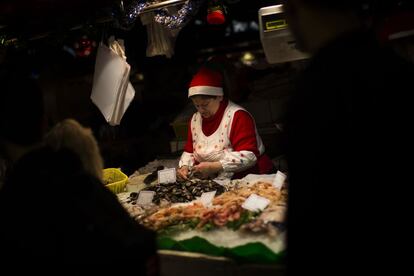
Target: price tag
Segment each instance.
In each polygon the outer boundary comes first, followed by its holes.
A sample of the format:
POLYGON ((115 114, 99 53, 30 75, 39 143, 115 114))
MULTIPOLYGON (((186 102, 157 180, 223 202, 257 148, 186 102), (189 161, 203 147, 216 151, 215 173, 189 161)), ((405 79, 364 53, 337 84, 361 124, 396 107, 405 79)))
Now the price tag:
POLYGON ((155 194, 155 192, 153 191, 141 191, 138 196, 137 203, 139 205, 148 205, 152 203, 153 198, 155 194))
POLYGON ((287 177, 287 175, 280 171, 278 171, 273 181, 273 184, 272 184, 276 189, 281 190, 284 183, 287 177))
POLYGON ((202 194, 200 198, 200 202, 206 207, 210 207, 208 206, 212 205, 212 200, 214 199, 216 192, 217 191, 212 191, 210 192, 206 192, 202 194))
POLYGON ((254 211, 252 212, 260 211, 264 210, 268 205, 270 202, 270 200, 266 198, 259 196, 255 194, 251 194, 242 205, 243 208, 247 210, 254 211))
POLYGON ((167 168, 169 169, 159 170, 158 173, 158 183, 172 183, 176 182, 176 169, 174 168, 167 168))

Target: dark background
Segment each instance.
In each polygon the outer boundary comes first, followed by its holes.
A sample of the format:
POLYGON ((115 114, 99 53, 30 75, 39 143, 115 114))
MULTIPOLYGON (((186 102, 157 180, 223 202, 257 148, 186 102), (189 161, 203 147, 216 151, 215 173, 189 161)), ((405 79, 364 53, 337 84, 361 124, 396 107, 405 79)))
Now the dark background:
MULTIPOLYGON (((214 57, 219 68, 227 76, 225 89, 230 99, 241 104, 245 103, 255 118, 269 154, 273 159, 283 154, 280 130, 275 126, 283 125, 283 106, 291 90, 292 81, 306 62, 269 65, 265 61, 258 30, 258 10, 262 7, 277 4, 281 1, 231 0, 224 1, 227 8, 226 23, 219 26, 210 25, 206 22, 207 2, 203 4, 196 16, 178 33, 172 59, 162 56, 146 57, 147 37, 146 27, 138 20, 132 25, 122 25, 122 12, 119 7, 120 1, 108 0, 73 1, 57 0, 33 0, 13 1, 9 0, 0 2, 0 62, 9 56, 25 56, 20 62, 31 68, 32 75, 40 82, 44 93, 49 128, 64 118, 75 118, 83 124, 92 128, 101 148, 106 167, 121 167, 128 174, 155 158, 172 157, 169 143, 177 137, 171 124, 188 103, 187 86, 193 74, 209 58, 214 57), (75 43, 85 36, 96 43, 111 35, 124 39, 128 61, 131 66, 131 81, 136 91, 135 99, 130 105, 119 126, 110 127, 90 100, 96 51, 87 57, 76 57, 63 50, 64 47, 74 49, 75 43), (256 58, 249 63, 243 62, 242 57, 246 52, 253 53, 256 58), (263 105, 269 106, 269 114, 263 109, 263 105)), ((393 10, 412 8, 411 1, 391 1, 381 1, 377 12, 385 14, 393 10)), ((123 1, 124 6, 128 7, 132 1, 123 1)))

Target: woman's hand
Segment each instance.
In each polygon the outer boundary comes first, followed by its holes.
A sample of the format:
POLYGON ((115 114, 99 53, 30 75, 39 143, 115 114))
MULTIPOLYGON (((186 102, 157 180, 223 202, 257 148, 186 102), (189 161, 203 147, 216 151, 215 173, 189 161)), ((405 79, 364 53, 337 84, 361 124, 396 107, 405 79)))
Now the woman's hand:
POLYGON ((195 175, 199 175, 201 177, 199 178, 205 179, 215 175, 216 174, 217 174, 223 170, 223 168, 220 162, 202 162, 199 164, 194 166, 192 170, 195 175))
POLYGON ((189 169, 188 166, 183 166, 177 170, 177 178, 180 180, 188 180, 189 169))

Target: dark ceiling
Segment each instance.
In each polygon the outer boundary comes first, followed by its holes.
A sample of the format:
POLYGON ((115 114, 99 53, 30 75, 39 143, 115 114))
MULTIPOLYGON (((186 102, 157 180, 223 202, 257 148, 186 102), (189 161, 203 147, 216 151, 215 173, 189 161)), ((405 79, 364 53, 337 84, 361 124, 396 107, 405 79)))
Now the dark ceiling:
MULTIPOLYGON (((11 31, 23 32, 31 34, 38 32, 52 31, 56 29, 63 29, 72 27, 79 24, 91 23, 113 16, 116 12, 119 6, 120 0, 90 0, 86 1, 78 0, 73 0, 69 1, 65 0, 5 0, 0 2, 0 26, 6 26, 11 31)), ((257 10, 261 7, 277 3, 279 1, 249 0, 225 0, 224 2, 228 9, 228 17, 237 20, 253 20, 257 18, 257 10)), ((202 8, 201 8, 197 17, 204 16, 206 8, 206 0, 202 8)), ((133 1, 127 0, 123 2, 126 7, 130 5, 133 1)))
POLYGON ((86 20, 93 19, 96 17, 103 16, 105 11, 115 2, 112 0, 90 0, 86 1, 76 0, 69 1, 61 0, 20 0, 16 1, 10 0, 6 0, 0 2, 0 24, 5 25, 14 30, 25 30, 29 32, 44 31, 50 30, 56 27, 69 26, 82 23, 86 20))
MULTIPOLYGON (((69 35, 75 30, 74 36, 80 35, 79 29, 83 29, 87 26, 89 31, 94 31, 98 38, 102 31, 103 21, 107 28, 118 19, 120 0, 4 0, 0 0, 0 37, 13 38, 24 40, 40 38, 45 38, 53 41, 69 35)), ((193 48, 198 48, 205 52, 205 48, 216 48, 220 51, 227 48, 237 47, 241 44, 257 44, 259 37, 257 30, 251 30, 229 35, 228 28, 232 29, 235 21, 247 23, 257 20, 258 10, 262 7, 277 4, 281 2, 277 0, 223 0, 227 7, 227 23, 223 26, 211 26, 206 23, 206 7, 207 0, 203 4, 195 18, 182 29, 178 43, 191 44, 193 48), (196 20, 202 24, 195 24, 196 20)), ((136 39, 145 40, 145 30, 139 22, 128 33, 121 29, 119 32, 126 36, 136 37, 136 39)), ((412 4, 414 1, 408 0, 372 0, 376 2, 394 3, 399 6, 412 4)), ((123 0, 124 6, 128 7, 134 0, 123 0)))
MULTIPOLYGON (((146 28, 137 20, 134 26, 127 30, 117 27, 116 21, 120 16, 119 8, 120 0, 69 0, 3 0, 0 4, 0 37, 5 35, 7 39, 17 38, 18 41, 23 41, 31 47, 44 49, 51 45, 57 49, 62 49, 62 45, 69 45, 83 34, 87 35, 98 42, 101 38, 103 33, 111 34, 126 39, 128 48, 134 50, 129 56, 145 56, 145 48, 147 44, 147 35, 146 28)), ((227 8, 226 24, 218 26, 208 25, 206 21, 207 9, 207 0, 199 10, 195 17, 181 30, 176 42, 175 53, 180 59, 198 56, 203 57, 221 53, 240 51, 248 49, 256 49, 261 47, 257 27, 252 28, 251 24, 257 21, 258 10, 264 6, 276 4, 280 1, 270 0, 223 0, 227 8), (248 28, 241 32, 235 32, 235 22, 240 22, 248 28)), ((132 0, 124 0, 123 3, 126 8, 131 4, 132 0)))

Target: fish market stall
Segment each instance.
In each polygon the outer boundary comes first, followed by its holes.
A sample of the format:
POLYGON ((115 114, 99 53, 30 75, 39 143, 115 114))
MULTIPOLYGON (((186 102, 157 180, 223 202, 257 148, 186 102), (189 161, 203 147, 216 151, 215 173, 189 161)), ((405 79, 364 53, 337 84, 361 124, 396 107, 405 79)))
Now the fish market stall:
POLYGON ((193 266, 198 266, 197 271, 202 267, 215 263, 216 275, 237 275, 245 275, 246 269, 240 269, 243 265, 256 271, 263 270, 260 275, 266 275, 266 269, 273 275, 283 275, 284 271, 283 259, 286 246, 285 239, 285 218, 287 195, 286 185, 275 187, 275 175, 249 175, 242 179, 224 181, 220 180, 204 180, 193 178, 186 181, 177 181, 173 183, 158 183, 155 171, 132 177, 134 183, 131 191, 117 194, 121 203, 135 220, 158 233, 158 243, 162 267, 165 271, 162 275, 168 275, 168 271, 195 271, 193 266), (198 265, 193 262, 196 258, 198 265), (149 202, 147 195, 151 195, 149 202))

